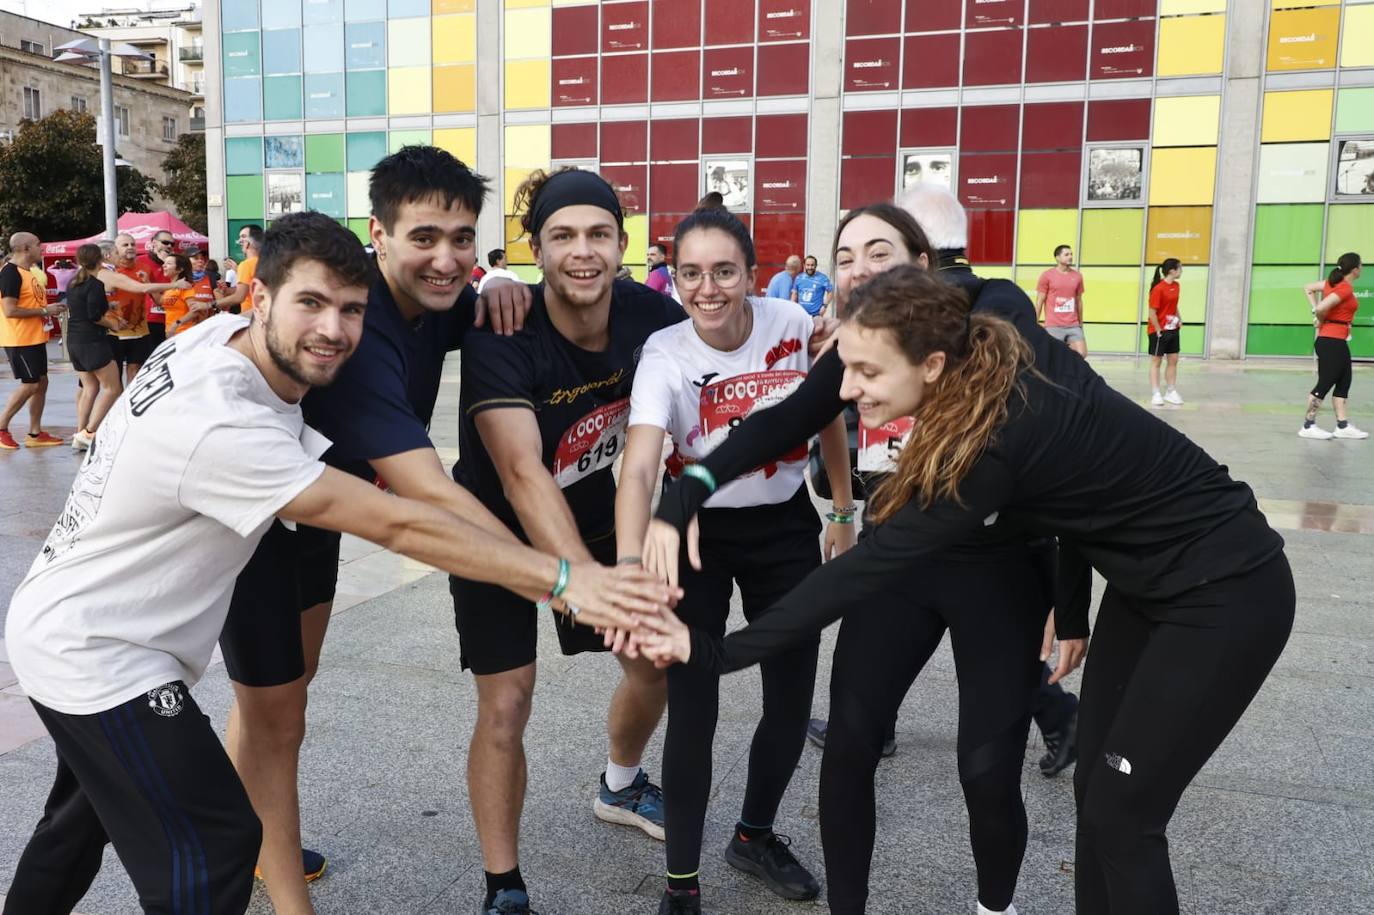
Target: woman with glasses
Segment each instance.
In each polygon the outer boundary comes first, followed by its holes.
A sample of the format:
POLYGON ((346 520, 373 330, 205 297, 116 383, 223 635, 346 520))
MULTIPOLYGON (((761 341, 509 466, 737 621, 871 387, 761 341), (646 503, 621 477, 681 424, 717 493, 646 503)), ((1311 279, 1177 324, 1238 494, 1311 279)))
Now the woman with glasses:
MULTIPOLYGON (((620 563, 639 563, 666 434, 674 445, 666 467, 673 479, 700 472, 698 462, 721 443, 744 418, 783 399, 802 381, 811 364, 807 346, 814 322, 796 303, 747 295, 755 282, 756 262, 752 240, 743 224, 725 209, 703 208, 679 224, 673 246, 677 288, 691 320, 656 332, 645 344, 632 391, 627 444, 616 500, 616 534, 620 563)), ((680 577, 686 593, 676 610, 682 619, 722 637, 734 587, 740 587, 745 617, 751 620, 822 562, 817 540, 819 523, 803 478, 808 455, 805 444, 721 488, 699 514, 701 571, 682 563, 680 577)), ((760 877, 779 896, 804 901, 819 893, 817 879, 790 853, 788 839, 773 832, 774 818, 802 751, 815 678, 819 640, 815 636, 762 664, 763 714, 754 733, 741 815, 724 854, 729 864, 760 877)), ((679 665, 668 671, 668 719, 663 766, 668 887, 660 903, 659 913, 700 913, 699 861, 712 772, 712 743, 717 721, 719 680, 716 673, 679 665)), ((825 553, 832 556, 854 545, 854 533, 847 437, 841 418, 821 434, 835 504, 826 533, 825 553)))

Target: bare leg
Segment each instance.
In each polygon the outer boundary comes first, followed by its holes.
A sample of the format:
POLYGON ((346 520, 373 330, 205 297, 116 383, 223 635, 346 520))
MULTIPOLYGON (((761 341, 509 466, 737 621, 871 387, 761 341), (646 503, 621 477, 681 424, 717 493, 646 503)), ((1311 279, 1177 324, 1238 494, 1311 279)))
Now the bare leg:
POLYGON ((1084 358, 1087 359, 1087 349, 1085 340, 1073 340, 1068 343, 1070 348, 1084 358))
POLYGON ((38 386, 37 382, 32 384, 20 384, 12 393, 7 401, 3 415, 0 419, 0 429, 8 429, 11 420, 23 406, 36 393, 38 386))
POLYGON ((46 393, 49 382, 48 375, 40 378, 35 387, 36 389, 28 402, 29 414, 29 432, 32 436, 42 432, 42 417, 46 400, 46 393))
POLYGON ((1347 398, 1336 397, 1332 397, 1332 402, 1335 415, 1338 422, 1347 421, 1347 398))
POLYGON ((1155 392, 1159 391, 1159 377, 1161 360, 1159 356, 1151 356, 1149 375, 1151 390, 1155 392))
POLYGON ((1165 377, 1168 388, 1172 390, 1176 387, 1177 375, 1179 358, 1179 354, 1169 354, 1167 358, 1167 363, 1165 371, 1165 377))
POLYGON ((469 750, 468 772, 469 795, 485 868, 488 873, 506 873, 518 867, 519 822, 526 790, 527 772, 523 735, 531 710, 536 668, 534 662, 513 670, 475 677, 478 694, 478 715, 469 750))
POLYGON ((1317 416, 1323 399, 1309 393, 1307 409, 1305 415, 1305 423, 1311 423, 1315 422, 1317 416))
POLYGON ((226 746, 264 828, 258 865, 277 915, 310 915, 314 913, 302 870, 298 784, 299 752, 304 739, 307 688, 317 669, 321 646, 328 625, 331 603, 319 604, 301 614, 306 670, 301 678, 280 686, 252 687, 233 682, 236 700, 230 714, 226 746))
POLYGON ((126 386, 131 383, 141 367, 142 363, 128 363, 125 367, 125 382, 126 386))
POLYGON ((111 362, 93 374, 97 380, 95 385, 99 390, 99 396, 94 398, 94 404, 90 409, 89 415, 83 428, 88 432, 94 433, 119 397, 124 392, 116 363, 111 362))
POLYGON ((639 765, 644 749, 662 717, 667 702, 667 684, 666 671, 657 669, 643 658, 632 660, 618 656, 622 669, 622 678, 613 695, 608 712, 607 725, 609 740, 609 758, 618 765, 630 767, 639 765))
POLYGON ((100 390, 101 385, 96 372, 79 372, 80 386, 77 398, 77 431, 88 430, 93 405, 100 390))

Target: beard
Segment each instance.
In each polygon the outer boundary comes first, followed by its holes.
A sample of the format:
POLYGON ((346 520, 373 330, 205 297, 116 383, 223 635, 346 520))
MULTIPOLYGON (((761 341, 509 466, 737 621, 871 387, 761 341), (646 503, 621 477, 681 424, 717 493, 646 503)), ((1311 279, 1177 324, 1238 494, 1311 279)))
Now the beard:
POLYGON ((300 353, 308 343, 304 341, 297 343, 294 349, 283 340, 274 321, 270 318, 266 321, 265 332, 268 353, 276 368, 297 383, 310 386, 325 386, 331 383, 351 352, 346 350, 332 367, 308 368, 300 353))

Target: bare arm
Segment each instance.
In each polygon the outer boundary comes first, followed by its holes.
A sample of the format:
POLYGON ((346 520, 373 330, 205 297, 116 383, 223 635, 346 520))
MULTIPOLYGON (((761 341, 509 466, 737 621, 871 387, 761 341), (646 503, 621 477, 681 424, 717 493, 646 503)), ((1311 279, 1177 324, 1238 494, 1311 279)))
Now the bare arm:
POLYGON ((1081 325, 1084 321, 1085 298, 1082 291, 1080 291, 1077 297, 1076 304, 1078 321, 1081 325))
POLYGON ((421 448, 369 461, 370 465, 395 493, 405 498, 418 500, 442 509, 465 520, 492 535, 511 543, 519 543, 518 539, 474 496, 466 488, 456 483, 445 471, 434 448, 421 448))
POLYGON ((531 543, 538 548, 578 561, 590 561, 591 556, 580 536, 574 517, 560 489, 542 462, 542 443, 534 412, 523 408, 486 410, 475 417, 476 428, 496 468, 506 495, 531 543))
POLYGON ((1314 304, 1314 310, 1317 318, 1324 318, 1329 311, 1341 300, 1339 295, 1333 293, 1326 296, 1314 304))
POLYGON ((15 319, 30 318, 43 318, 60 312, 60 306, 45 306, 37 309, 20 307, 18 298, 7 297, 0 300, 0 309, 6 317, 15 319))
POLYGON ((1047 292, 1040 290, 1037 292, 1036 307, 1036 312, 1037 320, 1043 320, 1045 306, 1047 298, 1047 292))
POLYGON ((190 284, 184 281, 178 281, 173 283, 153 284, 141 283, 117 272, 102 269, 98 275, 107 290, 114 289, 140 294, 157 294, 174 289, 185 289, 190 288, 190 284))
MULTIPOLYGON (((831 491, 833 508, 853 508, 855 504, 853 495, 848 434, 845 418, 842 413, 821 431, 819 444, 831 491)), ((832 521, 827 523, 824 536, 823 559, 829 560, 853 547, 856 541, 855 523, 851 522, 832 521)))
POLYGON ((233 291, 226 295, 217 299, 216 305, 221 308, 227 308, 234 305, 240 305, 247 297, 249 289, 249 284, 243 283, 238 283, 233 291))
POLYGON ((615 510, 617 558, 640 556, 650 517, 653 489, 658 477, 657 469, 665 432, 656 425, 641 424, 628 427, 627 441, 617 486, 615 510))

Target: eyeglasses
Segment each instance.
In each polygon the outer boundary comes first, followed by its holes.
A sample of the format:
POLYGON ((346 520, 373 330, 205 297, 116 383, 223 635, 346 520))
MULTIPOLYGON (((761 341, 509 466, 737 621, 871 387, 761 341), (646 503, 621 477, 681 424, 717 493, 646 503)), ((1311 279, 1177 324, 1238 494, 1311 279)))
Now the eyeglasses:
POLYGON ((700 285, 704 280, 705 276, 710 275, 716 287, 722 290, 732 289, 739 284, 744 274, 738 267, 731 265, 724 265, 705 272, 692 267, 681 268, 676 271, 676 283, 685 288, 694 288, 700 285))
POLYGON ((171 246, 175 244, 174 239, 157 239, 154 243, 163 246, 171 246))

